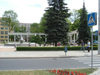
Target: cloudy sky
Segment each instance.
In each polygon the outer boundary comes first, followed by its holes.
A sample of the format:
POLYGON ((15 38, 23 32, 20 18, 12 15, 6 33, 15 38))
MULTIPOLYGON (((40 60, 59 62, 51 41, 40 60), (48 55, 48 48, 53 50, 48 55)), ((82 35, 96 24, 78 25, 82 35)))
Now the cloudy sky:
MULTIPOLYGON (((44 11, 48 5, 48 4, 47 0, 0 0, 0 17, 2 17, 2 14, 3 16, 5 10, 12 10, 17 13, 19 22, 28 23, 32 23, 36 22, 39 23, 41 18, 43 15, 43 13, 46 11, 44 11)), ((87 10, 89 13, 93 12, 97 12, 98 10, 98 0, 84 0, 85 1, 85 5, 87 10)), ((71 12, 73 9, 76 9, 74 10, 82 8, 83 4, 83 0, 69 0, 65 0, 65 3, 69 4, 67 5, 71 12)), ((97 26, 94 28, 97 29, 97 26)))

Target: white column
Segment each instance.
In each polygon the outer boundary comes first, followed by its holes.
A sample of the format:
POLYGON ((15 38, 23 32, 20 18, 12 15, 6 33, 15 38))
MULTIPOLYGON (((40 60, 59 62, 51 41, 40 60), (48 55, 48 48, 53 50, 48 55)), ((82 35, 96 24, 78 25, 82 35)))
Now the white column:
POLYGON ((75 42, 75 32, 74 34, 74 44, 75 42))
POLYGON ((16 35, 14 35, 14 42, 16 48, 16 35))
POLYGON ((78 38, 78 32, 76 35, 76 41, 78 38))
MULTIPOLYGON (((100 31, 100 0, 98 0, 98 10, 99 8, 98 13, 98 33, 100 31)), ((98 54, 100 54, 100 35, 98 34, 98 54)))
POLYGON ((47 35, 45 35, 45 44, 47 41, 47 35))
POLYGON ((14 41, 15 43, 15 38, 16 36, 14 34, 14 41))
POLYGON ((27 35, 27 43, 28 41, 28 33, 27 35))
POLYGON ((70 43, 72 43, 72 35, 70 35, 70 43))

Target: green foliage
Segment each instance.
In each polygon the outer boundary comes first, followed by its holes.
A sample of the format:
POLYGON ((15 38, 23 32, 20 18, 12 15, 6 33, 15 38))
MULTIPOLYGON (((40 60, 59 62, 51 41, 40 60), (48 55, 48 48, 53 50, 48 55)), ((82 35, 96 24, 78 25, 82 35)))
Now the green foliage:
POLYGON ((14 27, 16 28, 14 29, 16 33, 17 32, 26 32, 26 27, 24 26, 18 26, 20 25, 14 27))
POLYGON ((57 42, 66 42, 67 40, 68 25, 67 21, 66 23, 66 18, 70 17, 69 16, 68 12, 68 8, 64 6, 66 5, 64 2, 64 0, 59 0, 59 2, 55 2, 58 0, 53 0, 51 6, 50 4, 50 8, 49 6, 47 10, 46 9, 47 14, 45 15, 46 21, 45 27, 46 25, 45 33, 48 34, 47 39, 48 42, 51 43, 55 43, 55 46, 57 46, 57 42))
POLYGON ((78 29, 80 25, 80 19, 82 11, 82 9, 78 9, 80 10, 74 10, 71 14, 70 18, 69 19, 72 23, 71 25, 70 23, 69 31, 73 31, 78 29))
POLYGON ((67 31, 73 31, 73 29, 72 25, 73 25, 70 20, 66 18, 66 23, 67 21, 69 30, 67 31))
MULTIPOLYGON (((0 71, 0 75, 57 75, 54 73, 49 72, 52 70, 32 70, 34 71, 30 70, 32 71, 27 70, 29 71, 0 71)), ((99 70, 97 68, 93 68, 93 71, 91 71, 91 68, 85 68, 87 69, 83 68, 85 69, 65 69, 63 70, 64 69, 59 69, 64 71, 66 70, 66 71, 70 72, 74 71, 75 72, 76 71, 82 73, 86 73, 88 75, 96 71, 97 70, 99 70)), ((57 71, 57 70, 56 69, 56 71, 57 71)), ((62 71, 61 70, 61 72, 62 72, 62 71)))
POLYGON ((45 25, 44 27, 45 19, 43 17, 41 21, 39 25, 39 23, 34 23, 32 24, 30 29, 31 33, 43 33, 44 31, 45 25))
POLYGON ((85 8, 85 4, 83 4, 82 13, 81 11, 80 18, 80 25, 78 29, 79 34, 78 37, 78 42, 80 42, 80 40, 83 40, 86 44, 89 39, 90 41, 90 30, 87 23, 87 12, 85 8))
POLYGON ((9 11, 5 11, 3 16, 2 19, 2 24, 4 25, 8 25, 9 29, 9 32, 13 31, 15 26, 18 25, 17 14, 12 10, 7 10, 9 11))
POLYGON ((34 23, 31 25, 30 32, 33 33, 39 33, 39 31, 40 25, 38 23, 34 23))
POLYGON ((0 71, 0 75, 55 75, 55 74, 48 72, 50 71, 44 70, 35 70, 31 71, 33 70, 29 71, 30 70, 26 71, 0 71))
POLYGON ((45 12, 42 18, 41 17, 40 26, 40 32, 44 32, 42 33, 46 32, 44 31, 46 28, 45 23, 46 25, 46 20, 45 15, 47 15, 47 11, 46 14, 45 12))
POLYGON ((40 44, 40 45, 44 43, 44 36, 40 36, 39 35, 35 36, 31 36, 29 40, 30 42, 34 42, 40 44))
MULTIPOLYGON (((17 47, 16 50, 19 51, 64 51, 65 48, 63 47, 17 47)), ((68 49, 68 51, 78 51, 79 50, 80 52, 81 47, 79 46, 77 47, 67 47, 68 49)), ((92 49, 97 50, 97 46, 96 46, 92 49)))

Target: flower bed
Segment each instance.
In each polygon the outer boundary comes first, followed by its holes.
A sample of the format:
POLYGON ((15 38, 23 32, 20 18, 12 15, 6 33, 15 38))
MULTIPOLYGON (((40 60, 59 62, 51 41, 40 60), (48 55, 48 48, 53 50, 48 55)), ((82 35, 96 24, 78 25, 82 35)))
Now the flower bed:
POLYGON ((51 72, 57 75, 88 75, 86 73, 82 73, 79 71, 73 71, 61 70, 49 70, 49 72, 51 72))

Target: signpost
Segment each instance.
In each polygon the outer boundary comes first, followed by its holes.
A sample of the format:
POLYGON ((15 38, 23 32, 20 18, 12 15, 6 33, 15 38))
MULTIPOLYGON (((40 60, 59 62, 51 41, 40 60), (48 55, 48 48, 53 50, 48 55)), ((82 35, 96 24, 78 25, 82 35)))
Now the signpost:
POLYGON ((91 29, 91 34, 92 32, 91 37, 91 71, 93 67, 93 26, 97 24, 97 13, 93 12, 94 13, 88 14, 88 25, 91 29))
POLYGON ((98 54, 100 54, 100 0, 98 0, 98 54))
POLYGON ((94 12, 90 14, 88 14, 88 26, 93 26, 97 24, 97 14, 98 13, 94 12))

